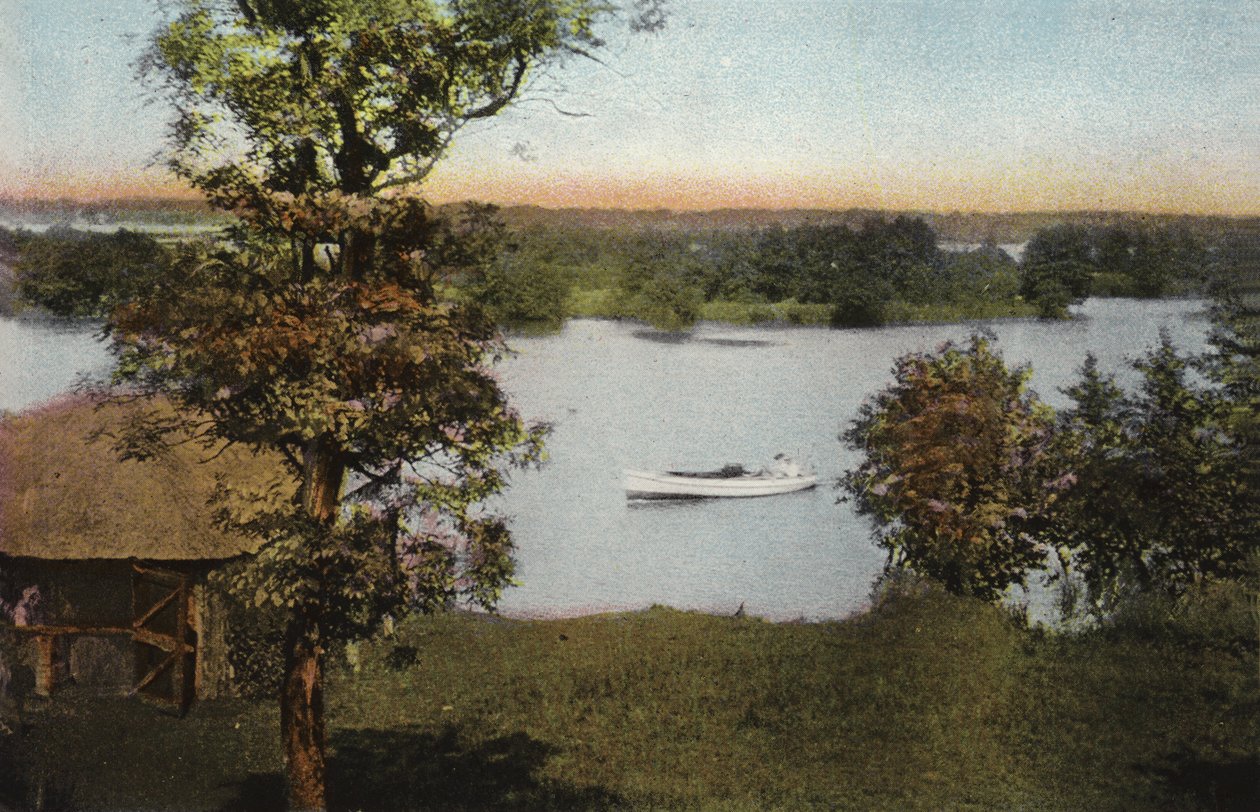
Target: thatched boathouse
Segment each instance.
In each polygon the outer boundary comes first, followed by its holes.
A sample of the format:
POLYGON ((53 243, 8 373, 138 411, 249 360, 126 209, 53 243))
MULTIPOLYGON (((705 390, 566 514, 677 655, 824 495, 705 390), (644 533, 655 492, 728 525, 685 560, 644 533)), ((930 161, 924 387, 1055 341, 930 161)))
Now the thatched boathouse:
POLYGON ((141 405, 100 405, 78 397, 0 420, 0 619, 11 644, 9 655, 35 671, 35 692, 50 695, 68 681, 100 691, 143 695, 183 711, 195 699, 220 696, 232 692, 227 646, 225 600, 206 582, 210 572, 256 550, 252 540, 218 530, 210 503, 217 482, 259 481, 275 464, 231 447, 217 456, 196 442, 171 445, 146 461, 121 460, 114 439, 141 405))

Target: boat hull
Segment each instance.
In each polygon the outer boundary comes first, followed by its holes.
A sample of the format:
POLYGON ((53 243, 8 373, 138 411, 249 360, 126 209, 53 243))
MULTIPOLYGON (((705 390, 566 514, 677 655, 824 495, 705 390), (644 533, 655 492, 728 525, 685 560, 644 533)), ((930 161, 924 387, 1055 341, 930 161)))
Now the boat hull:
POLYGON ((781 476, 751 475, 720 477, 686 476, 667 473, 632 470, 625 470, 624 476, 627 499, 677 499, 744 498, 770 496, 805 490, 816 487, 818 477, 811 475, 785 477, 781 476))

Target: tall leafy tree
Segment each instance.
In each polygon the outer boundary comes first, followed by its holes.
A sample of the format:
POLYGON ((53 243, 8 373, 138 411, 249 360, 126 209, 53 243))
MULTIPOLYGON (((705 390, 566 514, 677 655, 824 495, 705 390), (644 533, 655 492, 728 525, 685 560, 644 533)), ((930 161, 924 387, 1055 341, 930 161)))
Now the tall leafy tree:
MULTIPOLYGON (((595 29, 619 10, 597 0, 186 0, 156 36, 146 62, 147 76, 175 110, 168 155, 171 169, 241 221, 227 246, 188 246, 177 259, 170 280, 115 312, 111 326, 121 357, 120 375, 136 386, 167 394, 208 443, 243 443, 278 452, 289 462, 278 478, 296 481, 297 499, 286 503, 267 493, 225 501, 224 521, 267 541, 262 553, 232 580, 234 589, 285 615, 285 665, 279 705, 291 807, 314 810, 326 806, 322 673, 325 651, 337 640, 371 632, 390 613, 444 606, 462 597, 490 607, 511 575, 510 538, 503 520, 476 507, 503 486, 509 467, 538 459, 541 431, 518 418, 485 364, 503 351, 493 325, 477 308, 444 300, 445 283, 486 259, 459 224, 445 223, 413 195, 461 127, 495 115, 518 98, 543 69, 571 56, 589 56, 603 44, 595 29)), ((625 11, 635 29, 660 25, 659 4, 637 0, 625 11)), ((156 419, 134 432, 140 449, 173 425, 156 419)))
POLYGON ((1214 283, 1213 327, 1209 339, 1213 348, 1206 360, 1205 369, 1210 378, 1222 387, 1228 411, 1223 419, 1240 446, 1247 451, 1248 482, 1253 493, 1260 491, 1260 252, 1255 235, 1244 232, 1224 241, 1219 248, 1214 283))
MULTIPOLYGON (((1100 615, 1110 612, 1127 590, 1149 587, 1151 580, 1138 521, 1142 506, 1138 498, 1129 438, 1130 423, 1125 394, 1111 375, 1102 373, 1093 354, 1087 356, 1075 383, 1063 391, 1074 403, 1059 414, 1054 452, 1069 475, 1070 487, 1052 504, 1045 538, 1058 554, 1061 566, 1055 577, 1080 577, 1083 581, 1085 609, 1100 615)), ((1072 589, 1073 603, 1064 607, 1067 615, 1080 606, 1072 589)))
POLYGON ((1075 404, 1060 415, 1058 451, 1063 453, 1059 464, 1071 471, 1072 487, 1053 504, 1046 537, 1059 549, 1086 586, 1087 610, 1104 616, 1128 593, 1156 589, 1175 595, 1201 580, 1241 575, 1260 538, 1254 495, 1254 447, 1240 431, 1229 388, 1203 386, 1192 381, 1192 360, 1180 355, 1165 336, 1160 345, 1133 363, 1143 378, 1136 392, 1124 393, 1088 359, 1076 384, 1067 390, 1075 404))
POLYGON ((1164 583, 1175 589, 1206 577, 1239 573, 1247 548, 1256 544, 1255 526, 1243 521, 1246 509, 1239 477, 1240 450, 1219 420, 1223 405, 1220 392, 1191 384, 1191 361, 1177 353, 1166 335, 1159 346, 1134 364, 1144 377, 1139 392, 1128 402, 1139 497, 1147 509, 1141 514, 1153 569, 1164 583))
POLYGON ((1060 318, 1066 315, 1068 306, 1083 301, 1090 293, 1097 258, 1091 236, 1085 227, 1073 225, 1057 225, 1038 231, 1026 246, 1020 268, 1020 293, 1029 301, 1037 304, 1043 317, 1060 318))
POLYGON ((1066 483, 1053 468, 1048 451, 1052 437, 1053 415, 1026 387, 1029 369, 1009 369, 984 338, 974 337, 966 347, 948 343, 933 353, 912 353, 896 360, 893 382, 864 406, 842 440, 865 455, 861 465, 847 472, 842 483, 861 513, 873 517, 875 542, 888 552, 888 567, 907 567, 943 583, 948 590, 991 601, 999 599, 1010 586, 1023 583, 1030 570, 1044 565, 1046 550, 1035 537, 1050 500, 1066 483))

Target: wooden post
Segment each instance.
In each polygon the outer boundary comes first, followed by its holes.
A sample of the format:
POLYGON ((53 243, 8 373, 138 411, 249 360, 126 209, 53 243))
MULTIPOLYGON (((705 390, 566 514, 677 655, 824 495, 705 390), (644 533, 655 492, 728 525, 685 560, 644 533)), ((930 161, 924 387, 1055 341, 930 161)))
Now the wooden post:
POLYGON ((34 643, 36 648, 35 667, 35 692, 40 696, 49 697, 55 686, 54 661, 54 637, 51 635, 39 634, 34 636, 34 643))
POLYGON ((176 637, 176 658, 172 675, 173 687, 177 705, 181 714, 187 710, 192 700, 190 693, 191 684, 187 668, 189 664, 188 644, 189 632, 189 578, 181 573, 177 590, 175 637, 176 637))

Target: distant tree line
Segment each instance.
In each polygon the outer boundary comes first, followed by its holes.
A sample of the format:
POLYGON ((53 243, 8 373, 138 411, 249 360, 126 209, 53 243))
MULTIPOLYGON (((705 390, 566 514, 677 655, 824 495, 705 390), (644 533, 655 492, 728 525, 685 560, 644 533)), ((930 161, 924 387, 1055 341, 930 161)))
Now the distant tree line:
POLYGON ((1078 225, 1056 225, 1039 230, 1027 244, 1021 263, 1019 292, 1027 301, 1035 303, 1043 317, 1063 317, 1069 304, 1078 303, 1091 295, 1117 295, 1151 298, 1205 291, 1215 259, 1200 239, 1186 229, 1173 226, 1141 227, 1112 226, 1093 229, 1078 225))
MULTIPOLYGON (((1229 265, 1228 239, 1209 247, 1193 232, 1177 225, 1055 225, 1039 229, 1028 243, 1019 262, 991 241, 969 250, 944 250, 936 233, 922 218, 869 216, 859 225, 836 223, 753 229, 665 230, 529 225, 510 231, 495 206, 468 203, 459 209, 444 209, 431 218, 448 237, 438 242, 478 256, 453 263, 464 270, 447 281, 451 290, 466 300, 479 302, 497 322, 508 327, 555 328, 573 314, 638 319, 668 330, 686 329, 703 317, 746 322, 778 320, 860 328, 914 317, 947 320, 1002 315, 1067 316, 1068 307, 1092 295, 1155 297, 1200 292, 1229 265)), ((67 316, 98 316, 168 272, 172 252, 151 237, 123 230, 108 235, 55 227, 41 234, 18 232, 17 291, 24 301, 67 316)))
POLYGON ((1220 258, 1189 230, 1174 225, 1090 227, 1060 224, 1039 230, 1028 243, 1020 262, 992 242, 964 251, 942 249, 937 233, 922 219, 903 215, 892 219, 871 216, 857 227, 845 224, 774 226, 758 230, 679 231, 572 229, 537 226, 515 233, 515 245, 505 254, 527 303, 516 314, 530 319, 553 318, 573 291, 603 291, 603 306, 595 315, 637 318, 666 329, 689 328, 713 302, 740 305, 751 322, 774 317, 772 306, 803 305, 822 312, 832 326, 871 326, 894 320, 909 306, 918 306, 945 319, 967 310, 967 305, 1022 305, 1047 318, 1064 318, 1068 307, 1092 295, 1155 297, 1202 292, 1220 258), (545 300, 535 293, 542 278, 550 280, 545 300))
POLYGON ((901 216, 891 220, 871 218, 857 228, 841 224, 698 231, 576 229, 536 226, 517 231, 502 261, 519 284, 525 301, 516 314, 540 321, 565 311, 565 303, 592 297, 599 305, 585 314, 639 319, 665 329, 686 329, 701 317, 707 304, 725 303, 741 307, 745 321, 771 320, 777 311, 790 313, 795 305, 823 315, 823 320, 837 326, 866 326, 885 322, 889 303, 939 303, 973 299, 1010 300, 1017 294, 1018 278, 1016 261, 992 244, 970 252, 941 251, 936 234, 920 219, 901 216), (546 297, 538 295, 541 277, 550 279, 546 297))

